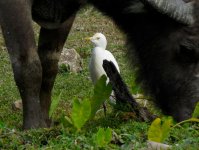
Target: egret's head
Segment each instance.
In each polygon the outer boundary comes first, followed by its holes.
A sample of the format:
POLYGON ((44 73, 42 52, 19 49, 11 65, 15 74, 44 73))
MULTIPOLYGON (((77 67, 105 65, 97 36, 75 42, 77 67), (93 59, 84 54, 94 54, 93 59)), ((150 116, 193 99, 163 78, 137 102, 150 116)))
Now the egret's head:
POLYGON ((101 33, 98 33, 94 34, 94 36, 89 38, 89 40, 93 43, 95 47, 100 47, 106 49, 107 43, 106 37, 101 33))

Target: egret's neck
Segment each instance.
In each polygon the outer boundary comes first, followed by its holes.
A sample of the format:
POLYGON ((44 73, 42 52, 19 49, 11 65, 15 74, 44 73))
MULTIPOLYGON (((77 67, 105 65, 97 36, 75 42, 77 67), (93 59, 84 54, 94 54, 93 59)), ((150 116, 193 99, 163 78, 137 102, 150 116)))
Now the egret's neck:
POLYGON ((93 45, 96 47, 99 47, 105 49, 106 49, 107 44, 105 43, 98 43, 93 45))

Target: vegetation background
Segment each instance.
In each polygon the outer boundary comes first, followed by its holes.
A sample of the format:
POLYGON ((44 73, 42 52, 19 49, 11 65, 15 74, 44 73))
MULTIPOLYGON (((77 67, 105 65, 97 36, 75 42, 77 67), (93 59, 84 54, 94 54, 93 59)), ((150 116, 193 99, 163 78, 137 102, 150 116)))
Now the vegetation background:
MULTIPOLYGON (((43 129, 27 131, 22 131, 22 112, 12 110, 12 103, 20 98, 17 88, 15 84, 9 58, 2 35, 0 35, 0 149, 76 149, 101 149, 95 144, 94 136, 100 127, 105 128, 110 127, 113 133, 112 141, 102 149, 122 149, 126 150, 135 149, 146 149, 147 133, 150 123, 142 122, 137 122, 130 113, 125 112, 115 111, 108 105, 108 114, 105 118, 103 111, 99 111, 94 119, 88 121, 81 131, 77 132, 71 127, 64 127, 60 125, 47 129, 43 129)), ((72 48, 76 49, 83 59, 83 71, 79 73, 62 72, 57 75, 56 82, 53 91, 53 97, 56 98, 62 93, 60 99, 61 99, 54 115, 55 120, 59 120, 63 115, 70 116, 72 107, 72 102, 75 97, 79 99, 89 98, 93 93, 93 86, 91 80, 89 79, 88 64, 92 48, 91 44, 85 41, 85 37, 91 36, 97 32, 102 32, 107 37, 108 43, 107 49, 111 51, 116 58, 120 67, 121 74, 128 86, 132 94, 142 93, 138 85, 135 84, 135 74, 128 63, 128 61, 125 56, 126 54, 125 37, 109 19, 91 7, 88 7, 81 10, 78 14, 72 28, 65 46, 67 48, 72 48)), ((171 136, 164 143, 174 145, 173 149, 198 149, 199 145, 199 129, 198 124, 191 123, 187 123, 171 131, 171 136)), ((161 115, 160 111, 151 104, 149 109, 154 113, 161 115)), ((36 40, 38 40, 39 26, 34 23, 36 40)))

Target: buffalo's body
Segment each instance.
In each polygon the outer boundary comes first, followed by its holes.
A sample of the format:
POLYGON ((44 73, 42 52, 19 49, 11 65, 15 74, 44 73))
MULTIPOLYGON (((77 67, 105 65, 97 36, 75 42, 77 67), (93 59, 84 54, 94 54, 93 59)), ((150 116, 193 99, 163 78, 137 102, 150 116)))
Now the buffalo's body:
POLYGON ((48 113, 51 100, 51 92, 57 72, 57 65, 60 54, 75 17, 76 12, 88 2, 110 17, 127 35, 127 42, 129 46, 128 52, 130 57, 138 67, 138 80, 143 86, 155 99, 156 104, 162 109, 165 114, 171 115, 179 121, 190 117, 196 103, 199 99, 199 6, 199 2, 195 0, 193 17, 195 22, 190 25, 184 25, 166 15, 160 13, 147 4, 141 2, 144 0, 87 0, 18 0, 0 0, 0 22, 5 40, 11 60, 16 83, 19 89, 23 104, 24 121, 23 126, 25 129, 41 127, 45 127, 48 123, 48 113), (36 46, 32 25, 32 17, 41 27, 38 48, 36 46))

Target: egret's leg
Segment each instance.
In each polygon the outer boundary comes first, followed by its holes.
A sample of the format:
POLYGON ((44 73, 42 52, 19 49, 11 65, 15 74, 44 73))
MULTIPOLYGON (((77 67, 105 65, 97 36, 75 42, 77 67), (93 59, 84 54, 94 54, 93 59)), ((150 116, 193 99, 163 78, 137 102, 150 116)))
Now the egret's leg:
POLYGON ((105 117, 107 113, 105 112, 107 112, 107 108, 105 102, 103 104, 104 113, 105 117))

